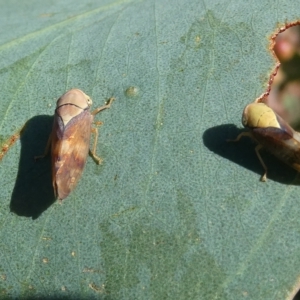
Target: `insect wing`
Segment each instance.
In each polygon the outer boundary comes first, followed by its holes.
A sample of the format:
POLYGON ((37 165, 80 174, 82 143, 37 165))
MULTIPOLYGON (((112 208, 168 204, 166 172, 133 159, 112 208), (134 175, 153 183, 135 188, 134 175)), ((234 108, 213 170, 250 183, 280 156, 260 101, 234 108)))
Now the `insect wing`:
POLYGON ((268 127, 266 128, 253 128, 252 133, 255 138, 266 150, 298 171, 300 171, 300 145, 298 133, 294 131, 291 132, 287 131, 283 128, 268 127))
POLYGON ((52 177, 53 185, 56 197, 61 200, 67 197, 69 194, 75 187, 81 175, 86 162, 89 150, 91 127, 93 117, 88 110, 83 110, 80 114, 73 118, 64 126, 63 122, 60 116, 56 112, 55 116, 52 134, 52 177))

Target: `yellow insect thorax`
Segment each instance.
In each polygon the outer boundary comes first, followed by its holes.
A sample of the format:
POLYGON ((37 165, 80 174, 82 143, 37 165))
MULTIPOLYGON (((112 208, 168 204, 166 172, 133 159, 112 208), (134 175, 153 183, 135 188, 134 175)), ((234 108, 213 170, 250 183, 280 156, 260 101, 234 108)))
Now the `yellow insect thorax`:
POLYGON ((276 114, 270 107, 263 103, 251 103, 244 108, 242 119, 242 123, 244 127, 257 128, 262 128, 273 127, 280 128, 280 126, 277 120, 277 118, 276 114))

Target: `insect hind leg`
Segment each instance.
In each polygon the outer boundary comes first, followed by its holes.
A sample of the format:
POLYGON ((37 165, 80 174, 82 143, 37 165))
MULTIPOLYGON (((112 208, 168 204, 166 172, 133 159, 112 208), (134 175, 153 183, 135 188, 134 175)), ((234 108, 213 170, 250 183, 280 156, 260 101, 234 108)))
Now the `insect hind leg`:
MULTIPOLYGON (((103 162, 103 158, 102 160, 99 156, 98 157, 96 153, 97 149, 98 133, 98 128, 92 128, 91 134, 92 132, 94 135, 94 143, 92 149, 89 150, 89 153, 90 155, 94 160, 97 164, 101 164, 103 162)), ((102 121, 101 123, 100 121, 101 124, 100 124, 97 122, 98 123, 97 125, 102 125, 102 121)))
MULTIPOLYGON (((94 160, 97 164, 101 164, 103 161, 96 153, 97 149, 98 133, 98 128, 92 128, 91 133, 95 134, 94 135, 94 143, 92 149, 88 150, 90 155, 94 160)), ((94 116, 100 112, 101 111, 110 108, 110 107, 112 103, 115 99, 116 98, 112 97, 108 99, 107 103, 103 106, 95 109, 91 114, 94 116)), ((96 126, 97 124, 98 126, 104 124, 101 122, 95 122, 96 126)))
POLYGON ((255 149, 256 154, 260 162, 263 167, 265 172, 262 176, 260 180, 263 182, 266 182, 267 178, 267 168, 259 152, 263 147, 260 144, 256 146, 255 149))
MULTIPOLYGON (((258 158, 261 164, 265 171, 263 175, 262 175, 260 180, 263 182, 266 182, 267 178, 267 168, 261 156, 259 151, 263 148, 263 146, 259 144, 255 147, 255 151, 258 158)), ((236 138, 237 139, 228 139, 225 141, 230 142, 237 142, 243 137, 250 137, 251 139, 256 141, 256 140, 253 136, 251 132, 247 132, 247 131, 239 134, 236 138)))

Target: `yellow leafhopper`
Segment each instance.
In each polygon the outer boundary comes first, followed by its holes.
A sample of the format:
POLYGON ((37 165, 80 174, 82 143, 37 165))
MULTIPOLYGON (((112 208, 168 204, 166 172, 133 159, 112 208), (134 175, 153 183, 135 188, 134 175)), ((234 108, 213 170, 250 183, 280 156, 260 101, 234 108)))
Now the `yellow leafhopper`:
POLYGON ((246 132, 242 132, 234 141, 238 141, 242 136, 248 136, 258 143, 255 149, 257 155, 265 171, 261 178, 261 181, 266 181, 267 177, 267 168, 260 155, 259 151, 263 148, 296 170, 300 172, 300 133, 297 132, 268 106, 264 103, 251 103, 245 107, 242 118, 243 126, 250 130, 246 132))

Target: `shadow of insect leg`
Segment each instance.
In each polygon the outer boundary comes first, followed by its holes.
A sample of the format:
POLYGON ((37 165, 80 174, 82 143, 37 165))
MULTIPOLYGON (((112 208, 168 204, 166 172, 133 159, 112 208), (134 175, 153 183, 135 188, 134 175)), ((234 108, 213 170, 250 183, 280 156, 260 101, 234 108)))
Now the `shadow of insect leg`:
POLYGON ((260 162, 263 167, 265 172, 262 176, 260 180, 263 182, 265 182, 267 179, 267 168, 263 160, 260 155, 259 150, 263 148, 261 145, 257 145, 255 148, 255 151, 259 160, 260 160, 260 162))

